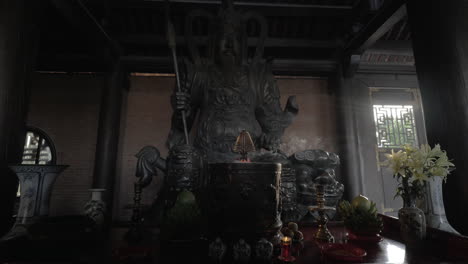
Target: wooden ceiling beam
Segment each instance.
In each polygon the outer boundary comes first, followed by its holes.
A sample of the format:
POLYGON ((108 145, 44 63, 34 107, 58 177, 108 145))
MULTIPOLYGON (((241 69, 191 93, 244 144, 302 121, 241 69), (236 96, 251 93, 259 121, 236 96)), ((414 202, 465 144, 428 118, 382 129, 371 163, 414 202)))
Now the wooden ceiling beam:
POLYGON ((368 52, 373 53, 389 53, 397 55, 406 56, 413 56, 413 52, 412 45, 411 41, 405 40, 379 40, 370 48, 366 50, 364 54, 368 52))
MULTIPOLYGON (((106 71, 106 67, 104 63, 92 56, 83 54, 76 54, 68 53, 66 54, 42 54, 37 67, 37 71, 51 71, 74 72, 102 72, 106 71)), ((325 75, 336 70, 337 64, 335 60, 299 59, 274 59, 272 69, 275 74, 294 75, 325 75)), ((154 56, 122 56, 121 60, 124 64, 127 71, 132 72, 144 72, 167 73, 173 73, 172 61, 172 57, 154 56)))
MULTIPOLYGON (((254 11, 262 14, 266 16, 296 16, 334 16, 351 15, 353 11, 353 5, 336 5, 314 4, 273 3, 269 3, 252 1, 235 1, 234 5, 240 9, 244 9, 250 11, 254 11)), ((171 9, 176 10, 180 8, 187 9, 218 9, 222 1, 190 0, 171 0, 171 9)), ((137 1, 122 0, 122 1, 113 1, 111 8, 123 9, 134 8, 149 8, 164 9, 165 0, 135 0, 137 1)))
POLYGON ((375 11, 377 11, 380 7, 383 1, 384 0, 368 0, 369 4, 369 6, 370 10, 375 11))
MULTIPOLYGON (((265 41, 265 47, 293 47, 316 48, 329 48, 333 49, 340 46, 340 42, 333 40, 323 40, 303 39, 281 38, 267 38, 265 41)), ((116 38, 120 43, 125 44, 133 44, 149 46, 167 46, 167 42, 166 38, 162 36, 141 34, 143 35, 123 35, 116 38)), ((209 41, 208 37, 194 37, 194 42, 201 45, 205 45, 209 41)), ((177 46, 183 46, 186 42, 185 37, 181 36, 176 36, 177 46)), ((257 45, 258 38, 249 38, 248 41, 249 46, 253 46, 257 45)))
MULTIPOLYGON (((276 74, 297 74, 328 73, 335 71, 337 66, 336 60, 316 60, 310 59, 306 60, 292 59, 274 59, 272 66, 272 71, 276 74)), ((129 70, 139 72, 137 71, 144 72, 146 71, 151 72, 173 72, 173 70, 170 63, 172 59, 169 57, 143 56, 123 56, 122 60, 129 70)))
POLYGON ((115 46, 115 42, 83 3, 81 0, 51 0, 52 3, 57 9, 64 17, 69 23, 91 39, 95 40, 99 43, 107 44, 114 50, 119 49, 115 46))
POLYGON ((361 54, 370 47, 377 41, 397 23, 403 19, 406 15, 406 0, 395 0, 391 1, 386 1, 384 5, 380 8, 376 15, 371 19, 367 25, 362 28, 360 32, 345 46, 343 54, 361 54))
MULTIPOLYGON (((283 3, 278 2, 272 3, 252 1, 234 1, 234 6, 250 6, 271 7, 294 8, 301 8, 336 9, 336 10, 341 9, 348 9, 351 7, 347 5, 336 5, 314 4, 305 4, 283 3)), ((211 0, 171 0, 170 3, 187 3, 200 4, 221 5, 221 1, 211 0)), ((167 0, 143 0, 146 2, 164 2, 167 0)))

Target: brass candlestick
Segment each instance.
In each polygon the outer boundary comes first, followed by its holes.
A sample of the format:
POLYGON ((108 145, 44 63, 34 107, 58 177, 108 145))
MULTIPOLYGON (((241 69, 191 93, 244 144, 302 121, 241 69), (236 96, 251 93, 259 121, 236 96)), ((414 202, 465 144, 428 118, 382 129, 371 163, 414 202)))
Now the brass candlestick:
POLYGON ((128 232, 124 236, 128 243, 134 244, 138 243, 142 240, 144 236, 144 232, 142 224, 141 205, 141 201, 142 187, 140 183, 136 182, 134 185, 134 203, 132 207, 132 214, 130 228, 128 232))
POLYGON ((332 211, 337 210, 333 207, 325 206, 325 188, 329 183, 332 178, 328 175, 318 177, 315 181, 316 196, 317 206, 310 206, 309 209, 312 212, 317 211, 319 216, 317 220, 318 225, 318 229, 315 235, 315 239, 320 242, 333 243, 334 241, 334 237, 327 228, 328 218, 325 211, 332 211))

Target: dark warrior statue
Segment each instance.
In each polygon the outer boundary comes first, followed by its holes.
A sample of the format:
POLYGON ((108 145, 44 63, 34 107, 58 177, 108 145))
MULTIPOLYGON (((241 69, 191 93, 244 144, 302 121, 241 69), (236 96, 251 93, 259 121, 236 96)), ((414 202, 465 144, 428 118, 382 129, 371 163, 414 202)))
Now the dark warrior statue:
MULTIPOLYGON (((217 17, 200 10, 193 11, 187 18, 185 29, 188 49, 190 56, 179 62, 181 91, 175 90, 171 98, 173 109, 171 129, 166 143, 170 151, 167 160, 162 159, 156 147, 146 146, 138 155, 137 175, 142 188, 150 183, 152 176, 156 175, 156 167, 165 172, 164 189, 167 194, 158 195, 158 200, 164 196, 166 207, 172 193, 185 189, 194 191, 207 182, 202 178, 204 164, 211 163, 232 162, 241 158, 240 154, 232 151, 238 136, 244 130, 249 132, 257 150, 264 149, 270 151, 270 155, 257 156, 253 161, 263 161, 287 163, 292 166, 290 173, 285 173, 291 180, 290 188, 283 188, 283 201, 296 204, 296 179, 295 167, 304 162, 278 154, 280 141, 285 129, 289 126, 298 112, 298 107, 294 96, 288 98, 285 109, 281 109, 279 89, 272 73, 271 62, 263 59, 263 47, 268 30, 265 18, 249 12, 242 14, 235 11, 231 1, 225 0, 217 17), (193 39, 191 27, 195 18, 202 17, 210 21, 212 36, 206 56, 201 57, 193 39), (248 21, 255 21, 261 26, 257 46, 254 52, 248 49, 246 32, 245 28, 248 21), (186 145, 182 115, 184 111, 188 131, 193 130, 193 145, 186 145)), ((298 191, 305 194, 310 194, 310 186, 306 183, 316 176, 299 170, 298 191)), ((291 206, 291 220, 296 218, 296 207, 291 206)), ((341 198, 342 189, 337 188, 341 198)), ((309 159, 314 161, 318 156, 314 156, 309 159)))
MULTIPOLYGON (((232 151, 238 135, 244 130, 249 132, 256 145, 257 149, 277 150, 285 128, 289 126, 298 110, 295 97, 289 97, 285 110, 281 110, 279 90, 271 71, 271 64, 262 59, 260 54, 256 54, 254 58, 247 59, 247 47, 245 41, 244 30, 245 24, 253 15, 241 15, 233 10, 232 3, 226 3, 215 23, 216 33, 210 57, 202 59, 198 56, 194 48, 189 48, 193 52, 191 61, 185 60, 182 66, 181 76, 182 92, 175 92, 172 97, 174 111, 172 119, 172 126, 167 143, 169 148, 185 144, 183 126, 181 118, 181 111, 185 110, 187 121, 188 131, 196 126, 196 131, 193 146, 208 162, 230 162, 240 157, 232 151), (198 126, 193 125, 198 115, 198 126)), ((257 52, 262 52, 260 47, 257 52)))
POLYGON ((231 1, 223 1, 223 5, 217 17, 199 9, 191 12, 186 21, 186 35, 189 57, 179 61, 180 92, 176 88, 171 98, 173 109, 171 129, 167 141, 169 152, 167 160, 160 157, 159 152, 155 147, 147 146, 138 153, 137 174, 138 179, 137 187, 144 188, 151 182, 151 178, 157 174, 157 167, 165 173, 163 193, 158 196, 158 200, 166 206, 171 196, 183 189, 195 191, 206 183, 203 178, 203 166, 208 163, 231 162, 240 158, 240 154, 233 150, 238 135, 244 130, 250 133, 256 149, 264 149, 277 153, 285 128, 290 125, 298 110, 295 97, 288 98, 285 110, 281 109, 279 90, 271 70, 271 63, 263 59, 263 46, 268 29, 264 18, 249 12, 242 14, 235 12, 231 1), (208 19, 213 33, 206 56, 201 57, 192 38, 191 26, 194 20, 200 17, 208 19), (248 54, 247 40, 245 28, 248 21, 257 21, 261 29, 258 43, 254 54, 248 54), (192 145, 186 145, 182 113, 185 115, 188 132, 194 136, 192 145), (194 134, 189 132, 195 128, 194 134), (161 202, 162 196, 165 201, 161 202))

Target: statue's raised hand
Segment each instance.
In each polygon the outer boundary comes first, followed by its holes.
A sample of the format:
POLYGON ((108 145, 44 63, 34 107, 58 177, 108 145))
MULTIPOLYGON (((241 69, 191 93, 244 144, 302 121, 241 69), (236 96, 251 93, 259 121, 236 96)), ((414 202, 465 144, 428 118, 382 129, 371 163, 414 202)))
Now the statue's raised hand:
POLYGON ((276 135, 263 133, 260 138, 260 143, 261 147, 267 150, 271 151, 275 151, 279 149, 280 145, 281 142, 279 137, 276 135))
POLYGON ((177 112, 180 113, 184 110, 186 116, 190 115, 191 108, 190 105, 191 100, 190 95, 189 93, 185 92, 175 92, 172 97, 171 100, 173 105, 173 109, 177 112))

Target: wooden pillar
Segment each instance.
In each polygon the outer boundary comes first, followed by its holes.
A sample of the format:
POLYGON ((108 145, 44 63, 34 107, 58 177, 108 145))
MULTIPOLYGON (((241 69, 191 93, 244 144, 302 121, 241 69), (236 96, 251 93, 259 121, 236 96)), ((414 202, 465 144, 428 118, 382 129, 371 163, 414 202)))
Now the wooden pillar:
POLYGON ((444 201, 448 220, 454 228, 463 234, 468 235, 468 81, 468 21, 466 15, 468 11, 468 0, 453 0, 447 1, 435 0, 408 1, 407 6, 411 26, 414 55, 423 104, 428 141, 432 145, 440 143, 443 149, 447 150, 449 158, 452 158, 456 166, 456 170, 448 177, 448 181, 444 186, 444 201))
POLYGON ((0 1, 0 236, 9 230, 12 223, 13 208, 16 197, 17 186, 18 182, 16 175, 8 169, 8 165, 21 163, 25 136, 25 122, 27 111, 28 88, 30 81, 32 64, 35 53, 33 50, 35 42, 36 31, 32 24, 34 15, 33 12, 35 1, 25 0, 8 0, 4 1, 0 1))
POLYGON ((337 116, 338 143, 341 166, 340 167, 341 180, 345 186, 345 193, 344 198, 351 199, 359 194, 363 192, 359 155, 358 141, 355 116, 355 108, 356 106, 353 101, 353 82, 352 77, 345 77, 342 69, 342 65, 338 65, 336 75, 330 77, 330 86, 332 86, 336 92, 337 116))
POLYGON ((110 223, 112 214, 113 194, 115 182, 116 166, 119 138, 120 124, 122 101, 122 97, 124 86, 126 79, 120 60, 116 59, 111 67, 110 73, 108 74, 102 94, 98 132, 96 149, 93 184, 93 188, 101 188, 106 189, 104 196, 104 201, 107 207, 107 223, 110 223))

